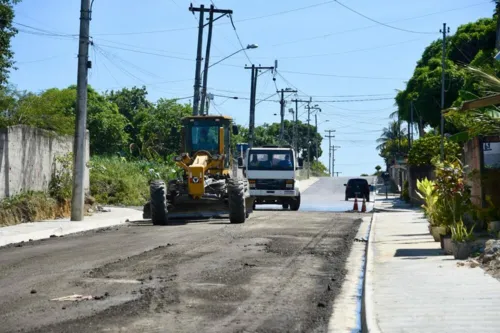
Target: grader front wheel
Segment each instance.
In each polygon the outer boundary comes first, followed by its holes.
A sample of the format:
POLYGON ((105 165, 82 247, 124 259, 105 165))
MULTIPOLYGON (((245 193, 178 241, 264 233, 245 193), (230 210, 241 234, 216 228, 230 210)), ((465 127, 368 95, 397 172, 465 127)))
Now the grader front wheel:
POLYGON ((244 223, 247 217, 246 203, 245 198, 245 190, 244 181, 235 179, 230 179, 228 183, 228 190, 229 212, 229 218, 231 223, 235 224, 244 223))
POLYGON ((151 201, 150 200, 151 217, 153 225, 168 225, 168 217, 167 202, 166 193, 165 182, 159 180, 151 181, 150 187, 150 191, 151 201))

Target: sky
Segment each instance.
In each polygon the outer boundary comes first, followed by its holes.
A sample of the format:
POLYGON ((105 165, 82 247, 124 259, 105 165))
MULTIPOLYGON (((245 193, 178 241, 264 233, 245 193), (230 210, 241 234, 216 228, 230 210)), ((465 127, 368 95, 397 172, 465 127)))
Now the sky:
MULTIPOLYGON (((376 165, 384 165, 376 149, 376 140, 390 120, 389 115, 395 110, 394 99, 397 90, 403 89, 423 51, 430 42, 441 37, 439 31, 446 22, 453 34, 458 26, 494 14, 491 0, 376 0, 307 1, 233 0, 213 0, 216 8, 233 10, 234 30, 229 17, 222 17, 214 23, 210 64, 215 62, 251 44, 257 44, 258 48, 239 53, 210 68, 208 75, 208 92, 215 95, 209 113, 220 113, 233 117, 238 124, 247 126, 249 117, 250 71, 243 67, 251 65, 273 66, 278 61, 277 73, 265 72, 259 76, 257 94, 258 103, 256 107, 256 125, 280 121, 277 89, 291 88, 298 91, 297 95, 288 93, 286 110, 293 107, 292 98, 310 99, 322 109, 317 114, 319 132, 324 136, 326 130, 336 130, 332 144, 340 147, 335 153, 335 172, 341 172, 340 176, 358 176, 362 173, 373 173, 376 165)), ((145 85, 148 89, 148 98, 154 102, 161 98, 185 98, 182 102, 190 103, 193 92, 197 39, 198 16, 188 10, 191 1, 175 0, 95 0, 90 27, 93 44, 90 50, 92 68, 89 73, 89 85, 100 91, 145 85)), ((11 81, 18 89, 39 92, 52 87, 64 88, 76 83, 80 0, 23 0, 15 9, 15 25, 20 31, 12 42, 17 70, 11 74, 11 81)), ((328 138, 322 141, 323 156, 319 159, 328 167, 328 138)), ((304 104, 299 103, 299 120, 307 122, 307 113, 304 104)), ((209 6, 211 1, 192 1, 194 6, 209 6)), ((292 120, 292 114, 287 112, 286 119, 292 120)), ((312 114, 311 124, 316 120, 312 114)))

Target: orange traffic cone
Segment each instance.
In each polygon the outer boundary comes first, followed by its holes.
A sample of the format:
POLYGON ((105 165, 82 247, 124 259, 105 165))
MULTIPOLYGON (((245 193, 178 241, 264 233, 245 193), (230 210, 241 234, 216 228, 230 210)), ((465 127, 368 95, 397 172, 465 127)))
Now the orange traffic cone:
POLYGON ((365 197, 363 197, 362 208, 361 207, 361 212, 366 212, 366 204, 365 197))
POLYGON ((358 211, 358 205, 357 196, 355 196, 354 206, 353 207, 353 211, 358 211))

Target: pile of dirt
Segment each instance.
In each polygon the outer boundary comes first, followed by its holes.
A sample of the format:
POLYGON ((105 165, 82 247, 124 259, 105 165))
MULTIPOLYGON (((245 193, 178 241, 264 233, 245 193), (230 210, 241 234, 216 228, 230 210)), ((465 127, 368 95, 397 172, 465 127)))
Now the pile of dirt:
POLYGON ((487 272, 496 278, 500 279, 500 240, 491 239, 486 242, 484 252, 478 257, 474 260, 487 272))

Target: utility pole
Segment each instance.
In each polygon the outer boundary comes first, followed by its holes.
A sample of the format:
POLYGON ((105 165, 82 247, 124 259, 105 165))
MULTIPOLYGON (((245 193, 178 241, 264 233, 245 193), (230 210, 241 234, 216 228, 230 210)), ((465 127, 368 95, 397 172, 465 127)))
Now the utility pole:
POLYGON ((206 50, 205 58, 204 63, 203 80, 203 84, 201 94, 201 102, 200 115, 205 115, 205 106, 207 91, 208 74, 210 54, 212 37, 214 9, 214 5, 211 5, 209 13, 208 30, 206 50))
MULTIPOLYGON (((334 169, 335 171, 335 152, 337 148, 342 148, 339 146, 334 146, 336 145, 332 146, 332 174, 336 173, 335 172, 334 169)), ((338 176, 338 171, 337 173, 337 178, 338 176)))
MULTIPOLYGON (((318 157, 319 153, 318 141, 316 137, 316 135, 314 139, 315 144, 316 160, 317 162, 319 159, 318 157)), ((317 113, 315 113, 315 130, 317 134, 318 132, 318 126, 317 117, 317 113)))
POLYGON ((332 135, 333 132, 337 132, 334 130, 324 130, 329 134, 326 136, 329 140, 329 172, 330 176, 333 176, 331 168, 332 168, 332 148, 331 139, 336 137, 332 135))
POLYGON ((441 148, 440 146, 441 154, 441 159, 443 162, 444 158, 444 117, 442 112, 445 106, 445 72, 446 66, 445 62, 446 56, 446 34, 450 32, 450 29, 446 27, 446 23, 443 23, 443 29, 439 31, 443 34, 442 47, 442 61, 441 94, 441 113, 440 111, 441 119, 441 148))
POLYGON ((84 211, 85 191, 84 186, 86 163, 86 138, 87 116, 87 101, 88 69, 92 66, 88 59, 89 47, 90 42, 89 40, 91 13, 90 0, 81 0, 79 42, 77 83, 77 95, 76 112, 77 116, 75 130, 75 137, 73 151, 74 156, 73 179, 71 209, 71 221, 82 221, 84 218, 84 211))
POLYGON ((311 99, 309 100, 292 99, 292 102, 295 102, 295 130, 294 134, 295 142, 295 148, 298 153, 299 148, 298 145, 298 104, 299 102, 304 103, 311 103, 311 99))
POLYGON ((308 105, 306 107, 308 110, 308 119, 307 117, 308 125, 308 141, 307 139, 308 145, 308 160, 309 164, 312 162, 311 157, 311 148, 310 129, 310 119, 311 109, 321 111, 321 109, 316 105, 312 107, 311 108, 310 104, 312 101, 312 96, 308 102, 307 101, 308 105))
POLYGON ((277 93, 281 93, 280 104, 280 143, 284 142, 284 124, 285 110, 286 102, 284 98, 284 93, 287 92, 291 93, 295 93, 298 91, 294 90, 289 89, 291 88, 287 88, 285 89, 281 89, 281 91, 277 91, 277 93))
POLYGON ((264 69, 273 71, 275 67, 270 67, 256 66, 252 64, 250 67, 246 66, 245 69, 251 69, 251 79, 250 102, 250 106, 249 129, 249 136, 248 143, 250 149, 253 145, 254 141, 255 117, 255 110, 256 102, 255 104, 256 96, 257 81, 258 75, 259 70, 264 69))
POLYGON ((200 5, 200 7, 193 7, 191 3, 189 10, 194 13, 199 11, 200 15, 198 37, 197 58, 195 77, 195 79, 193 109, 193 115, 203 115, 204 113, 205 103, 207 90, 208 74, 209 63, 213 26, 213 22, 229 14, 233 14, 232 10, 215 9, 214 5, 211 5, 209 9, 204 7, 204 5, 200 5), (209 28, 208 33, 205 59, 203 75, 203 85, 201 91, 201 101, 200 103, 201 69, 203 34, 203 28, 208 25, 209 28), (209 20, 207 24, 204 24, 203 16, 205 12, 209 12, 209 20), (214 19, 214 13, 218 13, 222 15, 214 19))
POLYGON ((410 119, 409 134, 409 148, 411 148, 413 142, 414 136, 414 125, 413 127, 414 121, 414 103, 415 102, 411 101, 410 119))

